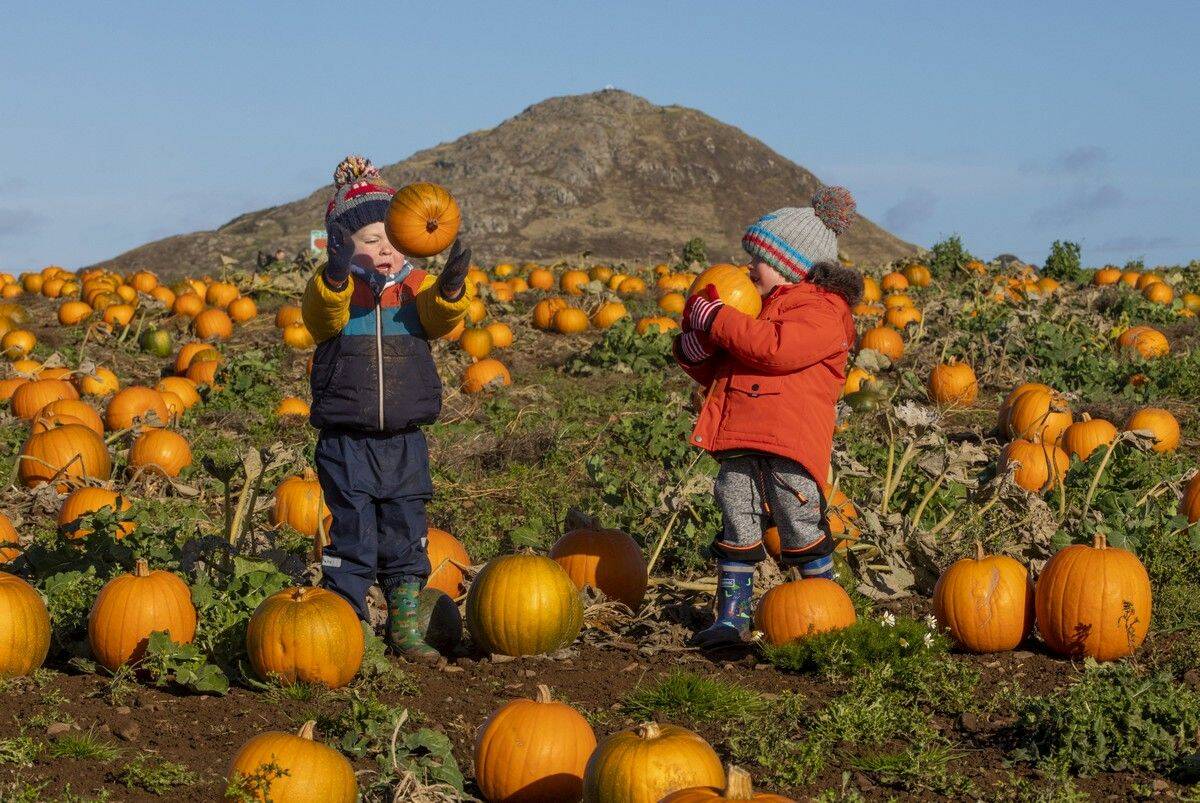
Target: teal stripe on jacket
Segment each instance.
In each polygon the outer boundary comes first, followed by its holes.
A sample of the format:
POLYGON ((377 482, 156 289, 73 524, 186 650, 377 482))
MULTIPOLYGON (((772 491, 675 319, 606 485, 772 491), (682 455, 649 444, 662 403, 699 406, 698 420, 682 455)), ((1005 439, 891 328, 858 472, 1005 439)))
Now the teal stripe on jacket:
MULTIPOLYGON (((421 324, 416 303, 406 303, 399 306, 381 308, 382 319, 382 332, 383 336, 408 335, 425 338, 425 331, 421 324)), ((342 331, 342 335, 376 335, 375 307, 360 307, 352 304, 349 309, 350 317, 342 331)))

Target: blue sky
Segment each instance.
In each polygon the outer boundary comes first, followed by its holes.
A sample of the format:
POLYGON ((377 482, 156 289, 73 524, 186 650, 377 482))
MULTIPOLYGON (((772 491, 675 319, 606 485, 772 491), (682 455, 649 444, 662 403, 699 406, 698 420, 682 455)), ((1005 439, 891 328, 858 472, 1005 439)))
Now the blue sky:
POLYGON ((1200 3, 1025 2, 751 3, 707 2, 301 3, 160 2, 18 4, 6 10, 0 33, 0 270, 86 265, 161 236, 219 226, 242 212, 296 199, 328 181, 333 165, 348 152, 363 152, 382 165, 473 130, 491 127, 546 97, 616 86, 660 103, 692 106, 739 127, 830 182, 851 187, 864 213, 905 238, 926 246, 955 231, 981 257, 1008 251, 1040 263, 1054 238, 1080 241, 1087 265, 1144 257, 1151 263, 1181 263, 1200 256, 1200 74, 1195 55, 1200 3))

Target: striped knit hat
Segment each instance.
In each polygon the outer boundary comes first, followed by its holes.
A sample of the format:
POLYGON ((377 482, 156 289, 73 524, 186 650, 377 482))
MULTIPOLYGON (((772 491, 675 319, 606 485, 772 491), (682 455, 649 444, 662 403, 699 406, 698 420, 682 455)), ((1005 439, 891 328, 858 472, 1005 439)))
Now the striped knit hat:
POLYGON ((378 169, 368 160, 361 156, 351 155, 341 161, 334 173, 335 194, 328 204, 326 215, 326 227, 328 231, 335 222, 352 234, 367 225, 385 220, 394 190, 382 178, 378 169))
POLYGON ((855 217, 856 205, 850 191, 841 187, 821 187, 813 194, 810 208, 783 208, 763 216, 748 228, 742 239, 742 246, 747 253, 768 263, 788 282, 800 282, 812 266, 819 262, 838 262, 837 236, 849 228, 855 217))

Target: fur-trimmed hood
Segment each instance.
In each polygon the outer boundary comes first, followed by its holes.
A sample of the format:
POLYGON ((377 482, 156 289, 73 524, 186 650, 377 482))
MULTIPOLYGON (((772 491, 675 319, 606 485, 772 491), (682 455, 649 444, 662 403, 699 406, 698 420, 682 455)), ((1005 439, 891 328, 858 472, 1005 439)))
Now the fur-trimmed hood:
POLYGON ((848 306, 852 308, 861 300, 864 284, 862 274, 851 268, 847 268, 831 262, 818 262, 807 273, 806 280, 815 285, 840 296, 845 300, 848 306))

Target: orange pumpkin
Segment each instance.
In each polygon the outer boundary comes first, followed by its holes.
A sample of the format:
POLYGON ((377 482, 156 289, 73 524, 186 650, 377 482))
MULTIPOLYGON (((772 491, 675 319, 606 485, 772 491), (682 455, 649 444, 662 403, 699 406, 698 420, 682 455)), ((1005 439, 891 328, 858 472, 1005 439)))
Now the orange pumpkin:
POLYGON ((1180 501, 1179 513, 1187 517, 1190 524, 1200 520, 1200 474, 1196 474, 1187 484, 1180 501))
POLYGON ((885 322, 890 326, 901 331, 911 324, 915 324, 920 323, 923 319, 923 315, 921 311, 911 306, 888 309, 885 315, 885 322))
POLYGON ((481 359, 487 356, 491 351, 493 346, 491 334, 486 328, 466 328, 458 341, 463 350, 476 359, 481 359))
POLYGON ((940 406, 955 406, 968 407, 972 405, 978 396, 978 383, 974 370, 969 364, 952 361, 937 365, 932 369, 929 380, 929 391, 931 399, 940 406))
POLYGON ((686 304, 686 299, 683 294, 676 292, 669 292, 660 296, 657 302, 657 306, 662 311, 671 314, 681 314, 686 304))
POLYGON ((201 401, 199 394, 196 389, 196 385, 192 380, 179 376, 170 376, 162 378, 154 388, 162 394, 168 392, 175 394, 182 402, 185 409, 190 409, 201 401))
POLYGON ((85 425, 67 423, 30 436, 23 446, 17 475, 24 487, 35 487, 53 481, 60 492, 64 491, 69 479, 88 477, 99 479, 109 479, 112 467, 111 458, 104 440, 85 425))
POLYGON ((565 307, 557 312, 554 317, 553 326, 556 331, 561 334, 574 334, 586 331, 589 324, 587 316, 582 310, 574 307, 565 307))
POLYGON ((701 786, 675 792, 663 798, 661 803, 703 803, 720 800, 763 801, 767 803, 795 803, 792 799, 769 793, 758 793, 754 791, 749 773, 731 764, 727 769, 727 781, 724 789, 711 786, 701 786))
POLYGON ((569 270, 564 272, 559 281, 560 290, 565 293, 572 296, 581 296, 583 293, 583 288, 590 280, 586 272, 579 270, 569 270))
POLYGON ((575 640, 582 626, 583 608, 582 596, 566 572, 551 558, 535 555, 507 555, 494 558, 476 575, 468 591, 466 603, 466 621, 473 640, 483 651, 514 656, 545 654, 561 649, 575 640))
POLYGON ((165 630, 173 642, 189 643, 194 639, 197 621, 188 586, 175 574, 160 570, 151 572, 145 559, 137 559, 133 573, 116 576, 102 588, 90 611, 88 623, 88 636, 93 655, 101 665, 114 672, 119 666, 138 663, 144 654, 151 633, 165 630))
POLYGON ((507 368, 499 361, 493 358, 486 358, 472 364, 465 369, 462 384, 465 393, 476 393, 492 387, 511 385, 511 377, 507 368))
POLYGON ((251 786, 255 800, 303 803, 354 803, 358 798, 358 787, 353 766, 340 752, 314 740, 315 720, 309 720, 293 735, 278 731, 269 731, 253 737, 242 746, 232 760, 228 774, 231 786, 242 782, 243 778, 254 778, 251 786))
POLYGON ((300 306, 290 305, 283 305, 277 311, 274 320, 274 324, 276 328, 282 329, 291 324, 303 322, 302 312, 300 306))
POLYGON ((934 589, 933 600, 934 615, 963 648, 978 654, 1012 650, 1028 636, 1034 621, 1033 586, 1026 568, 1014 559, 1003 555, 985 556, 981 542, 976 542, 976 555, 956 562, 941 575, 934 589))
POLYGON ((589 759, 597 744, 594 732, 586 719, 569 705, 552 701, 548 686, 538 685, 536 700, 520 699, 511 701, 494 712, 482 725, 476 738, 474 750, 475 779, 485 799, 497 803, 520 803, 524 801, 579 801, 583 793, 583 775, 589 759))
POLYGON ((1092 546, 1075 544, 1058 551, 1047 563, 1036 583, 1035 602, 1039 631, 1047 645, 1053 652, 1074 657, 1089 656, 1102 662, 1130 655, 1144 640, 1150 626, 1152 611, 1152 595, 1149 577, 1143 565, 1133 553, 1116 547, 1109 547, 1103 534, 1095 536, 1092 546))
POLYGON ((241 296, 231 301, 227 308, 227 312, 232 321, 239 324, 247 322, 257 316, 258 312, 256 303, 252 298, 245 296, 241 296))
POLYGON ((350 604, 338 594, 321 588, 295 587, 280 591, 264 600, 251 616, 246 633, 246 647, 252 667, 260 679, 267 680, 273 677, 287 683, 303 682, 337 688, 345 685, 357 675, 363 659, 365 644, 362 627, 350 604))
POLYGON ((1106 267, 1094 272, 1092 279, 1092 284, 1098 286, 1105 286, 1115 284, 1121 280, 1121 271, 1114 267, 1106 267))
POLYGON ((23 358, 31 352, 37 343, 37 339, 33 332, 21 329, 7 331, 0 339, 0 346, 5 356, 12 360, 23 358))
POLYGON ((926 266, 915 263, 909 265, 904 269, 903 274, 910 285, 916 287, 926 287, 931 283, 932 279, 930 270, 926 266))
POLYGON ((702 291, 710 284, 714 285, 721 300, 732 307, 756 319, 762 309, 762 298, 747 273, 738 267, 730 264, 717 264, 702 272, 692 283, 687 292, 689 297, 702 291))
POLYGON ((65 399, 78 399, 79 395, 74 386, 65 380, 48 378, 25 382, 15 389, 10 400, 10 406, 14 415, 28 421, 35 417, 40 411, 53 402, 65 399))
POLYGON ((862 334, 859 341, 859 348, 874 350, 886 356, 893 361, 897 361, 903 356, 904 350, 903 338, 896 330, 886 326, 880 326, 869 329, 862 334))
POLYGON ((554 283, 554 275, 552 271, 544 268, 536 268, 530 272, 528 279, 528 283, 531 288, 544 291, 552 290, 554 283))
POLYGON ((591 323, 595 328, 603 330, 608 329, 618 321, 629 316, 628 311, 624 304, 617 302, 606 302, 596 309, 591 316, 591 323))
POLYGON ((1085 412, 1080 420, 1073 423, 1064 431, 1060 444, 1066 453, 1085 462, 1097 448, 1111 444, 1118 434, 1115 426, 1109 421, 1102 419, 1093 419, 1085 412))
MULTIPOLYGON (((91 535, 93 531, 83 526, 82 519, 106 507, 114 512, 129 510, 132 506, 128 498, 114 491, 102 488, 84 486, 72 491, 64 501, 56 520, 59 532, 68 539, 83 539, 91 535)), ((125 521, 118 525, 112 535, 119 540, 135 530, 136 524, 132 521, 125 521)))
POLYGON ((116 393, 120 388, 120 382, 113 371, 103 366, 98 366, 89 374, 78 374, 75 378, 75 383, 80 393, 87 396, 104 397, 116 393))
POLYGON ((42 665, 49 651, 51 631, 48 611, 38 592, 24 580, 12 574, 0 572, 0 680, 27 675, 42 665))
POLYGON ((640 607, 648 584, 647 566, 640 547, 629 535, 619 530, 580 528, 566 533, 552 547, 549 554, 565 571, 579 590, 589 585, 601 591, 608 597, 622 602, 635 611, 640 607))
POLYGON ((617 286, 617 292, 623 295, 637 295, 646 292, 646 284, 644 280, 639 277, 627 277, 617 286))
POLYGON ((429 257, 441 252, 453 242, 458 233, 461 221, 461 213, 457 202, 445 188, 427 181, 409 185, 399 190, 393 195, 387 214, 385 225, 387 235, 393 246, 406 255, 416 257, 429 257))
POLYGON ((310 405, 302 399, 290 396, 282 399, 277 405, 274 412, 277 417, 287 417, 292 416, 306 418, 310 415, 310 405))
POLYGON ((808 636, 845 628, 858 621, 853 604, 844 589, 834 581, 823 578, 807 578, 781 584, 768 591, 760 601, 755 613, 755 627, 763 632, 768 643, 775 645, 785 644, 808 636))
POLYGON ((167 424, 170 420, 170 413, 160 394, 152 388, 137 385, 127 387, 117 392, 109 401, 105 414, 105 424, 108 430, 112 432, 129 428, 136 423, 167 424))
POLYGON ((640 319, 636 325, 636 330, 639 335, 645 335, 654 331, 661 334, 668 334, 673 330, 679 329, 679 324, 671 318, 660 316, 649 316, 640 319))
POLYGON ((129 451, 129 465, 135 469, 163 474, 168 477, 177 477, 182 470, 191 464, 192 458, 190 446, 185 438, 178 433, 167 429, 147 428, 136 438, 129 451))
POLYGON ((883 276, 881 283, 881 288, 885 293, 894 292, 901 292, 908 289, 910 283, 905 275, 897 271, 893 271, 883 276))
POLYGON ((535 328, 542 330, 547 330, 551 327, 554 317, 558 311, 567 307, 566 301, 558 297, 551 297, 539 301, 534 307, 532 313, 532 323, 535 328))
POLYGON ((1073 417, 1069 403, 1063 396, 1054 392, 1049 392, 1036 388, 1030 388, 1015 397, 1007 406, 1007 431, 1011 437, 1056 444, 1066 429, 1072 422, 1073 417))
POLYGON ((181 375, 185 374, 194 359, 199 355, 206 352, 215 351, 211 344, 195 341, 181 345, 174 364, 174 370, 177 375, 181 375))
POLYGON ((698 786, 725 787, 726 777, 720 760, 710 745, 698 735, 682 727, 648 722, 629 730, 616 733, 606 739, 596 748, 588 762, 584 773, 583 796, 584 803, 658 803, 669 793, 698 786))
POLYGON ((282 482, 276 489, 270 515, 270 523, 275 527, 286 525, 311 538, 317 535, 319 522, 325 516, 329 514, 329 510, 324 501, 321 487, 316 475, 311 468, 306 467, 302 474, 290 477, 282 482))
POLYGON ((193 318, 203 311, 205 307, 204 301, 200 296, 193 292, 186 292, 176 296, 171 307, 173 313, 182 317, 193 318))
POLYGON ((1143 408, 1132 413, 1125 423, 1124 430, 1128 431, 1141 430, 1149 431, 1153 435, 1155 443, 1153 447, 1154 451, 1159 453, 1172 452, 1178 447, 1181 433, 1179 422, 1169 411, 1161 408, 1143 408))
POLYGON ((8 563, 20 555, 22 551, 20 544, 19 534, 6 514, 0 511, 0 564, 8 563))
POLYGON ((1174 299, 1174 293, 1172 289, 1162 281, 1155 281, 1143 287, 1142 294, 1145 299, 1153 303, 1164 305, 1170 305, 1174 299))
POLYGON ((282 333, 283 341, 290 347, 295 350, 304 350, 315 345, 315 341, 311 333, 303 322, 297 322, 289 325, 283 328, 282 333))
POLYGON ((1009 443, 1001 453, 999 469, 1002 473, 1008 470, 1008 466, 1014 463, 1019 464, 1013 477, 1016 484, 1028 491, 1038 493, 1049 490, 1058 485, 1069 468, 1069 458, 1065 452, 1056 445, 1045 442, 1033 442, 1023 439, 1016 439, 1009 443))
POLYGON ((492 344, 494 348, 507 348, 511 346, 513 342, 513 333, 511 329, 507 324, 500 322, 493 322, 484 327, 491 336, 492 340, 492 344))
POLYGON ((38 416, 58 416, 63 415, 73 417, 103 437, 104 425, 99 415, 91 406, 79 399, 60 399, 47 405, 39 412, 38 416))
POLYGON ((450 533, 435 527, 429 527, 427 534, 427 554, 431 567, 431 571, 425 587, 436 589, 455 599, 461 596, 466 590, 465 580, 466 576, 462 567, 468 567, 472 564, 468 554, 462 543, 450 533))

